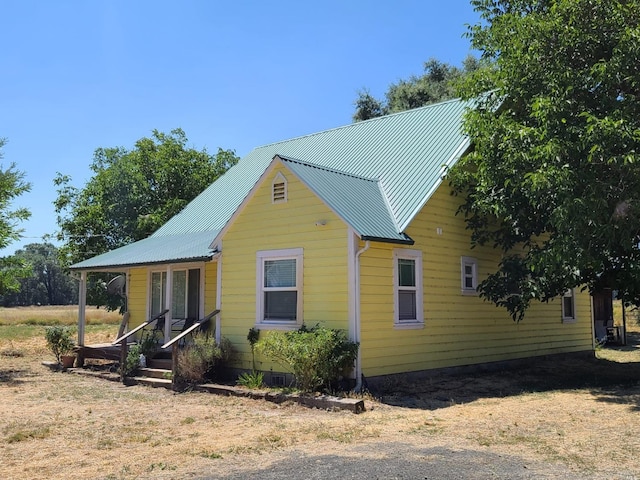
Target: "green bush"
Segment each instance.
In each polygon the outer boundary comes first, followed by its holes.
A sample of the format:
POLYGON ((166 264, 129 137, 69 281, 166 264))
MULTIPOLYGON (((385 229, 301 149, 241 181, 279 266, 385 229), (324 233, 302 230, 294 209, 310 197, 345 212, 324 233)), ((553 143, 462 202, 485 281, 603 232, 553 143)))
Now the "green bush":
POLYGON ((332 383, 337 381, 348 369, 352 367, 357 355, 359 344, 348 340, 344 331, 317 326, 308 329, 303 325, 299 330, 286 332, 276 331, 271 331, 257 345, 258 349, 267 357, 278 363, 292 372, 295 378, 297 387, 304 392, 311 392, 323 387, 331 390, 332 383))
POLYGON ((158 349, 159 341, 155 334, 150 332, 151 333, 144 334, 140 339, 137 344, 133 345, 128 349, 127 356, 125 360, 125 364, 121 367, 121 373, 125 376, 131 376, 137 371, 140 366, 140 356, 141 354, 145 356, 148 362, 154 355, 158 349))
POLYGON ((68 327, 58 326, 50 326, 45 329, 45 337, 47 345, 54 355, 58 364, 61 364, 61 356, 71 354, 75 345, 72 338, 72 329, 68 327))
POLYGON ((226 339, 222 339, 221 343, 218 345, 213 337, 206 334, 196 334, 193 339, 193 342, 187 345, 178 352, 176 369, 178 381, 190 384, 200 383, 206 379, 212 377, 216 369, 220 364, 228 362, 232 353, 231 343, 226 339))
POLYGON ((264 383, 264 376, 263 372, 253 370, 250 372, 244 372, 240 375, 236 381, 237 385, 243 386, 247 388, 254 389, 258 389, 263 387, 264 383))
POLYGON ((131 376, 137 371, 140 366, 140 354, 142 353, 141 344, 136 344, 131 346, 128 350, 124 365, 121 366, 121 372, 123 376, 131 376))

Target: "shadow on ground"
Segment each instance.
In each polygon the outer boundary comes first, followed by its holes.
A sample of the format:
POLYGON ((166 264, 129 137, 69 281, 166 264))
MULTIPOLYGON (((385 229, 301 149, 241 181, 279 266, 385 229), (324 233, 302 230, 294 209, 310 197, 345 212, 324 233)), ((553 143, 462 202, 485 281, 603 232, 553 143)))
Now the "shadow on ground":
POLYGON ((29 370, 15 369, 0 369, 0 386, 4 385, 13 386, 20 384, 24 381, 22 379, 32 374, 29 370))
POLYGON ((598 359, 588 356, 553 358, 555 357, 534 358, 519 362, 515 366, 489 369, 476 369, 472 372, 462 373, 438 373, 418 381, 400 380, 389 381, 379 390, 372 393, 382 402, 390 405, 431 410, 442 408, 486 398, 499 398, 528 393, 578 389, 589 391, 602 402, 628 404, 633 410, 640 411, 640 360, 638 356, 640 348, 640 334, 629 334, 626 346, 605 346, 598 354, 598 359))

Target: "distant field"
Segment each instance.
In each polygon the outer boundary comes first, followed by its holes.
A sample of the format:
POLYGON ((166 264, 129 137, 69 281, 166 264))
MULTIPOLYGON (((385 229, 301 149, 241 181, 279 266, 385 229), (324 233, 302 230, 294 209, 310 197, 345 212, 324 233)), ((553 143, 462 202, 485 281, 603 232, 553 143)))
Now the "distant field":
MULTIPOLYGON (((0 307, 0 325, 8 326, 9 325, 77 325, 78 313, 78 306, 70 305, 68 306, 41 306, 19 307, 6 308, 0 307)), ((99 309, 89 305, 86 309, 86 318, 89 325, 119 324, 122 317, 118 312, 109 312, 102 308, 99 309)))

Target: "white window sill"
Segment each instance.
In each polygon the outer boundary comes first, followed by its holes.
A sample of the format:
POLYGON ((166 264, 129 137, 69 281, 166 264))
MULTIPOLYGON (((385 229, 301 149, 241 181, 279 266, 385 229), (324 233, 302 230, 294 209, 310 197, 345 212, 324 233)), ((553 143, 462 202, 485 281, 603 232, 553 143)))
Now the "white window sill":
POLYGON ((562 319, 562 323, 565 324, 572 324, 577 322, 577 320, 576 318, 568 317, 563 317, 562 319))
POLYGON ((419 322, 415 321, 417 322, 395 323, 393 328, 396 330, 404 330, 423 329, 424 327, 424 322, 419 322))
POLYGON ((272 330, 289 331, 293 331, 298 330, 301 326, 301 324, 295 323, 268 323, 255 323, 254 328, 262 330, 272 330))
POLYGON ((461 291, 461 295, 466 296, 478 296, 478 292, 474 289, 462 289, 461 291))

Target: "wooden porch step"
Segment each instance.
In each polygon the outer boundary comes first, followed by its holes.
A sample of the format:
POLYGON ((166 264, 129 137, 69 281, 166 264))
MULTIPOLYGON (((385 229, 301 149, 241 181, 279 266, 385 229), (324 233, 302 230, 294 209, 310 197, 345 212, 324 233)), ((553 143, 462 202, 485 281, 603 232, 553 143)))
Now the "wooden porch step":
POLYGON ((153 358, 151 359, 147 359, 147 367, 154 369, 161 369, 171 371, 172 367, 172 362, 171 358, 153 358))
POLYGON ((170 379, 172 372, 170 369, 158 368, 146 367, 148 368, 138 368, 139 375, 137 376, 144 377, 164 379, 170 379))
POLYGON ((147 377, 143 376, 138 376, 134 377, 129 377, 129 380, 135 383, 149 386, 154 387, 161 387, 171 389, 172 387, 172 382, 170 379, 160 378, 147 377))

